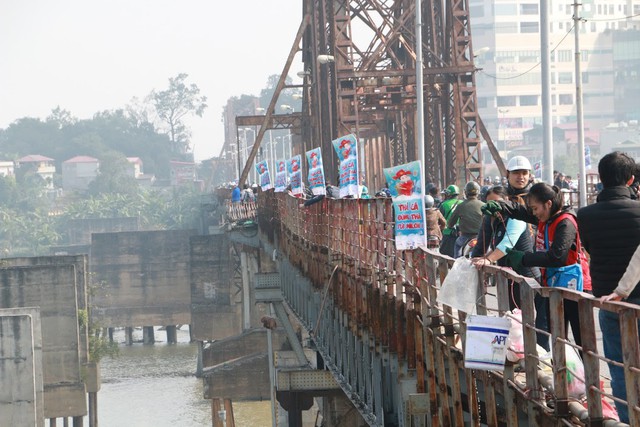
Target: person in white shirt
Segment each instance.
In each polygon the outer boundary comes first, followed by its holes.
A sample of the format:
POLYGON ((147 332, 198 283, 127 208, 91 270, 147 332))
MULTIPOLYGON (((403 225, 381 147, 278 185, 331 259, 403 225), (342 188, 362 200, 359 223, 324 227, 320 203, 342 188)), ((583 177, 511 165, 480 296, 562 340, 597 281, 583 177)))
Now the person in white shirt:
POLYGON ((601 302, 610 301, 619 301, 628 297, 640 281, 640 245, 638 247, 632 256, 625 272, 618 283, 618 285, 611 294, 605 295, 600 298, 601 302))

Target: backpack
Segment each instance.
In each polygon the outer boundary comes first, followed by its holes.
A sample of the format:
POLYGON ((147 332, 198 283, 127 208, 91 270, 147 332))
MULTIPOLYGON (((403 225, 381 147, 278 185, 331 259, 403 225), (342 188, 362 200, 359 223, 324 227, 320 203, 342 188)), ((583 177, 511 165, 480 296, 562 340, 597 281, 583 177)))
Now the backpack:
POLYGON ((570 248, 567 260, 567 266, 559 269, 547 268, 547 281, 549 278, 549 272, 566 268, 571 267, 576 264, 580 265, 582 280, 582 289, 577 289, 579 290, 592 291, 592 286, 588 258, 582 246, 577 223, 575 217, 568 213, 563 213, 556 218, 552 223, 545 227, 545 246, 548 250, 548 237, 549 233, 554 234, 556 225, 564 219, 568 219, 574 226, 576 230, 576 249, 570 248))

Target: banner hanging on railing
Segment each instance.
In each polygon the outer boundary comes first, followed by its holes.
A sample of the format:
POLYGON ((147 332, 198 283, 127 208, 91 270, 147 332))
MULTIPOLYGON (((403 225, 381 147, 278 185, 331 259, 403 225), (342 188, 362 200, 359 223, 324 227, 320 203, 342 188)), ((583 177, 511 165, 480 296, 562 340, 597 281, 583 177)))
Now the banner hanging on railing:
POLYGON ((326 189, 325 178, 322 161, 321 148, 319 147, 306 152, 306 154, 308 165, 308 178, 309 186, 314 195, 326 195, 326 189))
POLYGON ((262 160, 255 165, 258 176, 259 184, 262 191, 266 191, 272 188, 270 173, 268 167, 267 160, 262 160))
POLYGON ((291 190, 292 195, 298 197, 302 197, 303 193, 302 182, 301 159, 301 155, 297 155, 288 160, 287 164, 287 168, 291 190))
POLYGON ((415 161, 406 164, 390 168, 385 168, 384 172, 394 205, 395 227, 396 250, 409 250, 422 246, 426 246, 426 227, 423 195, 421 191, 421 161, 415 161))
POLYGON ((275 192, 282 192, 286 191, 287 181, 286 160, 278 160, 276 164, 276 169, 277 167, 275 178, 275 192))
POLYGON ((355 135, 351 134, 333 140, 332 143, 340 161, 339 180, 340 198, 351 196, 359 198, 358 165, 358 158, 357 139, 355 135))

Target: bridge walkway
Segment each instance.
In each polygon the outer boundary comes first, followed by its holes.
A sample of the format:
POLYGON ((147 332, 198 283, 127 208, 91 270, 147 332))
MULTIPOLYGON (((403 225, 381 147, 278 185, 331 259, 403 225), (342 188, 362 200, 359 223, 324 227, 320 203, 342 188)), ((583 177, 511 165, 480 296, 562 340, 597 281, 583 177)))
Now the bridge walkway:
POLYGON ((625 370, 632 425, 640 425, 639 390, 640 347, 638 341, 638 307, 623 303, 602 303, 586 294, 560 289, 540 288, 536 282, 514 274, 511 270, 489 265, 480 271, 478 283, 468 283, 468 289, 477 288, 479 297, 474 307, 476 314, 505 315, 514 283, 519 283, 521 303, 525 357, 519 364, 506 363, 503 372, 466 369, 463 363, 468 314, 437 302, 440 288, 453 263, 452 259, 429 250, 395 251, 392 206, 389 199, 351 200, 325 200, 305 208, 299 200, 282 193, 265 192, 259 196, 257 215, 261 239, 266 247, 276 249, 283 295, 289 307, 309 332, 313 344, 322 357, 324 364, 370 426, 524 425, 537 426, 560 425, 618 425, 615 421, 603 419, 603 405, 612 404, 612 395, 600 385, 609 381, 601 345, 597 338, 598 309, 619 312, 624 335, 625 370), (581 316, 584 374, 566 367, 567 350, 575 346, 567 337, 563 321, 564 300, 577 300, 581 316), (553 361, 538 352, 534 322, 534 297, 536 292, 550 299, 553 361), (569 392, 578 380, 586 383, 585 396, 573 397, 569 392))

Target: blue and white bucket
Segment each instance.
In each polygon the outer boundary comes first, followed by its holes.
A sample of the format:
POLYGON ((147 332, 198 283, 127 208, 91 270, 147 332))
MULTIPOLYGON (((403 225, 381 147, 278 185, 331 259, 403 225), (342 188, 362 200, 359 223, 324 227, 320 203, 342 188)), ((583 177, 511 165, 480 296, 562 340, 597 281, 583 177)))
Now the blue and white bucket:
POLYGON ((466 338, 464 356, 465 368, 483 370, 492 370, 503 371, 505 361, 508 337, 511 323, 509 319, 505 317, 500 317, 477 315, 471 315, 467 317, 466 338))

